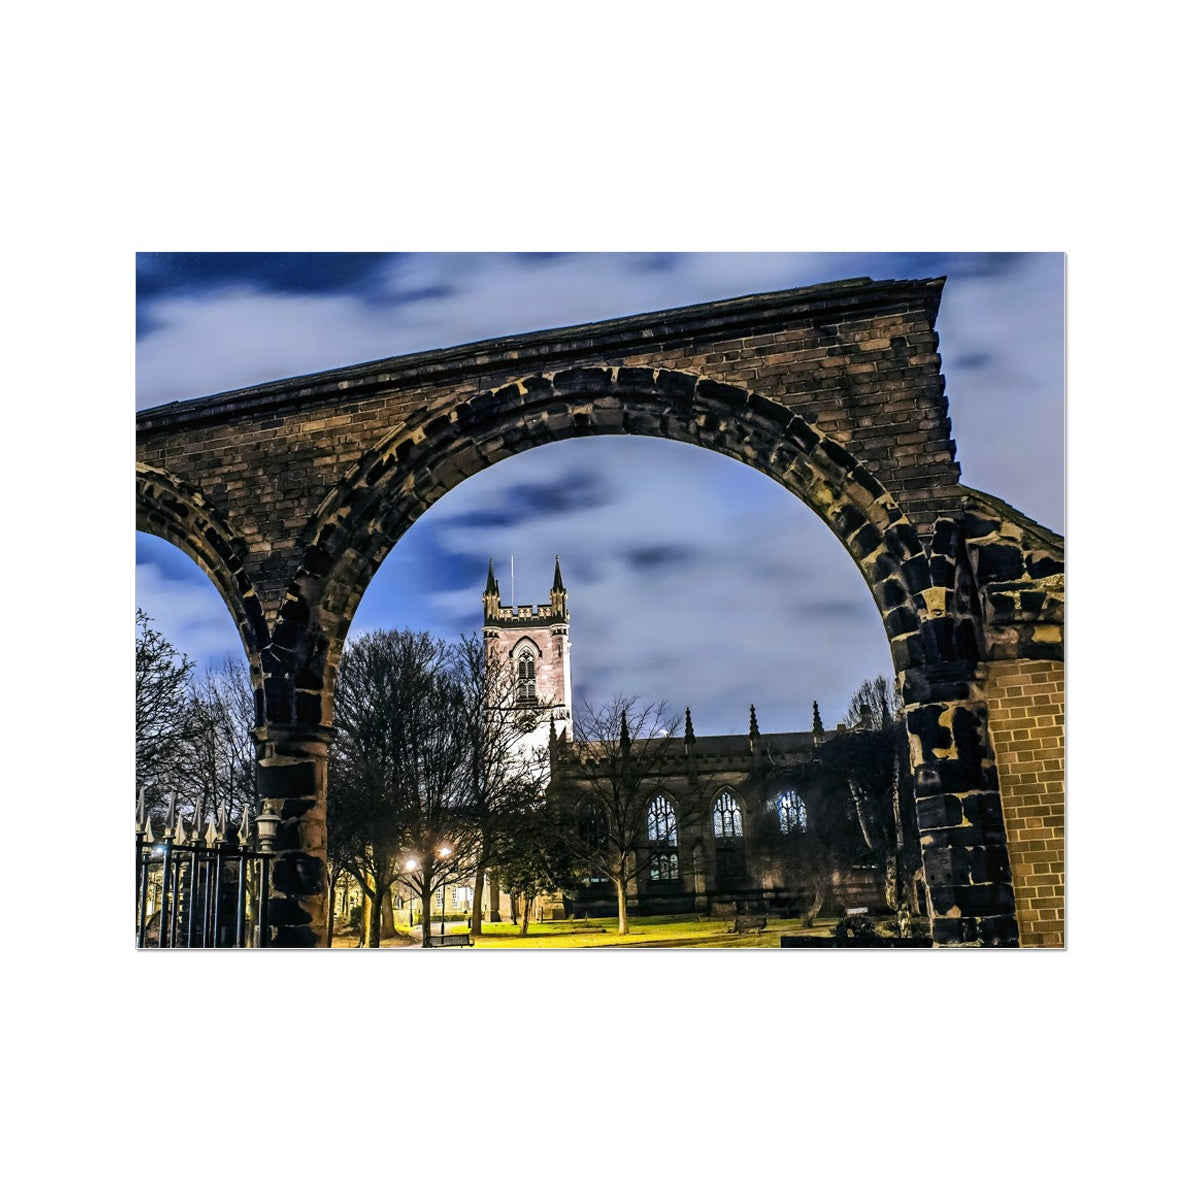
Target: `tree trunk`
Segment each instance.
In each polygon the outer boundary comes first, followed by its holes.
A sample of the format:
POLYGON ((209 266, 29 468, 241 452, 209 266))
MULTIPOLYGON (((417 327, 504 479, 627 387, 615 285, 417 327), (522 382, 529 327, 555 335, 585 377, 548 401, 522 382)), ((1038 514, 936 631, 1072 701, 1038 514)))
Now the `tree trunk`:
POLYGON ((427 879, 423 879, 421 886, 421 896, 422 920, 421 924, 422 932, 422 945, 427 947, 431 933, 431 923, 432 919, 431 906, 432 888, 427 879))
POLYGON ((518 924, 519 900, 518 894, 511 890, 509 893, 510 900, 511 920, 514 925, 518 924))
POLYGON ((470 930, 473 935, 477 936, 481 934, 484 880, 485 876, 484 856, 486 852, 486 845, 482 849, 480 860, 476 868, 470 930))
POLYGON ((826 885, 823 881, 817 884, 813 901, 809 908, 800 921, 803 928, 808 928, 812 926, 813 922, 819 914, 825 900, 826 892, 826 885))
POLYGON ((381 908, 381 939, 394 939, 396 935, 395 919, 391 895, 391 886, 383 890, 381 908))
POLYGON ((378 883, 375 894, 371 899, 370 908, 370 920, 368 944, 368 948, 379 948, 380 944, 382 910, 383 906, 380 900, 378 883))
POLYGON ((629 934, 629 926, 627 896, 627 880, 621 876, 616 879, 616 886, 618 905, 618 935, 625 935, 629 934))
POLYGON ((522 901, 522 916, 520 930, 520 936, 526 936, 528 932, 528 928, 533 899, 532 895, 526 894, 521 897, 522 901))
POLYGON ((339 872, 334 871, 330 873, 329 889, 327 911, 327 932, 326 947, 332 947, 335 920, 334 903, 339 872))

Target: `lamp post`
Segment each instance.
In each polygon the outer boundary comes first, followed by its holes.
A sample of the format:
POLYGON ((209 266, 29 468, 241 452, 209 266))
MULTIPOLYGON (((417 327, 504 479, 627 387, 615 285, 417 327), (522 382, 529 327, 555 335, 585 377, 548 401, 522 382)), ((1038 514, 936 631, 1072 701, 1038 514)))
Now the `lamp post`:
MULTIPOLYGON (((440 931, 441 935, 445 935, 445 913, 446 891, 446 875, 443 873, 441 904, 441 926, 440 931)), ((449 859, 452 853, 452 847, 447 844, 445 844, 438 848, 438 857, 444 862, 449 859)))

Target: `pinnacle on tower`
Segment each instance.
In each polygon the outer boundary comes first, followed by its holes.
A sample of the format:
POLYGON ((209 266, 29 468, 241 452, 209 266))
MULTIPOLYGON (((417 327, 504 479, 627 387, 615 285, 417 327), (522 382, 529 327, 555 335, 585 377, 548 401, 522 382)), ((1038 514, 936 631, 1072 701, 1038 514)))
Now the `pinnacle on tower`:
POLYGON ((497 582, 494 575, 493 562, 489 557, 488 576, 487 583, 485 589, 485 596, 492 595, 499 596, 499 590, 497 582))
POLYGON ((565 593, 565 589, 562 579, 558 554, 555 557, 555 571, 554 578, 551 590, 551 596, 556 592, 561 592, 565 593))
POLYGON ((685 709, 685 723, 684 740, 686 745, 690 745, 694 744, 696 740, 693 727, 692 718, 689 707, 685 709))
POLYGON ((626 715, 626 710, 622 710, 621 716, 620 737, 620 749, 622 756, 627 757, 631 750, 631 744, 626 715))
POLYGON ((757 739, 759 736, 759 731, 756 714, 755 707, 752 703, 750 707, 750 725, 749 734, 752 739, 757 739))
POLYGON ((824 731, 818 704, 815 700, 813 703, 813 718, 812 731, 814 735, 823 733, 824 731))

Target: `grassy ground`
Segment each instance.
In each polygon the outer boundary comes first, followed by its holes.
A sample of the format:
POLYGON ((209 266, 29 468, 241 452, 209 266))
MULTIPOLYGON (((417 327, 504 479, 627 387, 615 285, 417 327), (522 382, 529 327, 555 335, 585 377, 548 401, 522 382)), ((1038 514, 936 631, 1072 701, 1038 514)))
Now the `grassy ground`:
MULTIPOLYGON (((631 918, 631 932, 624 936, 616 934, 616 917, 539 924, 531 922, 527 936, 521 937, 518 926, 508 923, 484 923, 481 935, 475 938, 475 948, 512 949, 624 948, 696 948, 713 947, 736 948, 778 948, 783 935, 830 937, 837 922, 835 918, 822 918, 806 929, 798 919, 769 919, 765 931, 741 934, 729 933, 734 917, 645 916, 631 918)), ((385 939, 382 948, 420 947, 420 930, 403 927, 394 939, 385 939)), ((355 948, 359 942, 357 934, 334 937, 333 948, 355 948)), ((468 926, 465 921, 446 923, 445 933, 467 932, 468 926)), ((434 922, 433 930, 440 933, 440 923, 434 922)))
POLYGON ((779 947, 779 936, 803 933, 814 936, 830 936, 836 921, 832 919, 819 921, 810 929, 803 929, 799 920, 770 919, 765 931, 739 935, 729 933, 733 917, 632 917, 630 934, 617 935, 615 918, 541 924, 531 923, 528 935, 521 938, 517 925, 484 923, 482 935, 475 939, 477 948, 522 949, 673 947, 729 947, 734 948, 779 947))

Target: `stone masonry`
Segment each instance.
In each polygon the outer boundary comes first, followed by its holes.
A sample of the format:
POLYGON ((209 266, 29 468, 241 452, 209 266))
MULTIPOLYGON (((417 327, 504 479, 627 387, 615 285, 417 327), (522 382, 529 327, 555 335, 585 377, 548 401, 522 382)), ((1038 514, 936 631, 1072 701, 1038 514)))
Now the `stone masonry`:
POLYGON ((934 328, 943 280, 849 281, 414 354, 143 411, 137 421, 138 526, 177 543, 207 570, 239 626, 256 694, 262 795, 283 817, 272 887, 273 945, 318 945, 324 928, 324 759, 342 645, 359 601, 380 562, 412 522, 454 484, 510 454, 568 437, 631 433, 670 438, 722 452, 769 475, 809 506, 841 539, 871 588, 888 635, 908 722, 935 936, 940 944, 1051 944, 1021 877, 1011 867, 1002 782, 1008 769, 989 732, 993 662, 1062 662, 1063 540, 997 500, 960 485, 934 328))

